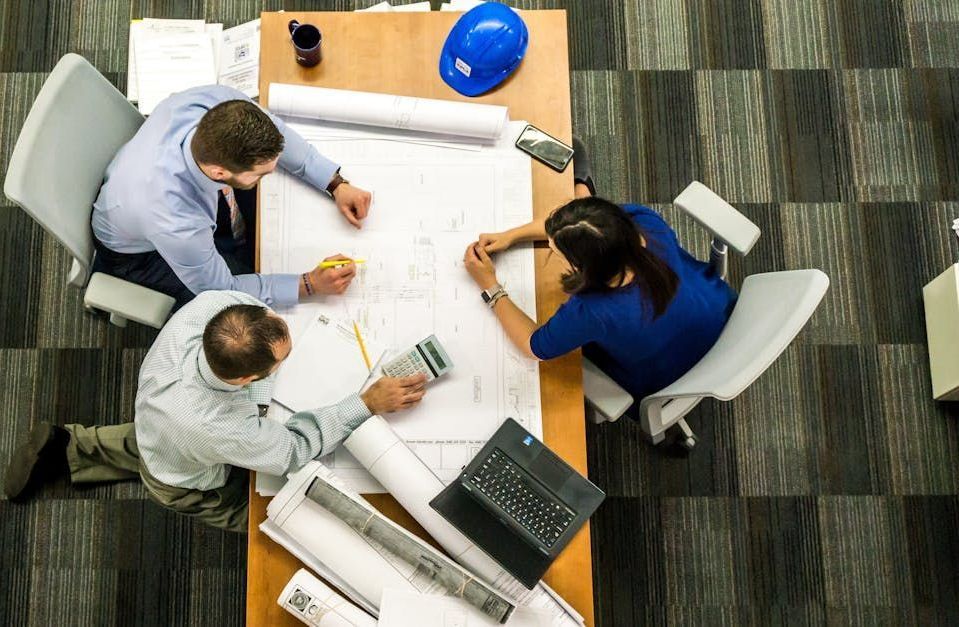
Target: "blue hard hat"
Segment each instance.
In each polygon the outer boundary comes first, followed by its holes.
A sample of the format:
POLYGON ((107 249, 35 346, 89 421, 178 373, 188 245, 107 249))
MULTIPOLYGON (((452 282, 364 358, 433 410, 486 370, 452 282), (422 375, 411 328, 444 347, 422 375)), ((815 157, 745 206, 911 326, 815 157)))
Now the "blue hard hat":
POLYGON ((505 5, 495 2, 486 2, 465 13, 456 23, 445 41, 440 58, 439 69, 442 79, 457 92, 467 96, 477 96, 491 89, 510 75, 520 63, 526 51, 529 37, 526 25, 517 13, 505 5))

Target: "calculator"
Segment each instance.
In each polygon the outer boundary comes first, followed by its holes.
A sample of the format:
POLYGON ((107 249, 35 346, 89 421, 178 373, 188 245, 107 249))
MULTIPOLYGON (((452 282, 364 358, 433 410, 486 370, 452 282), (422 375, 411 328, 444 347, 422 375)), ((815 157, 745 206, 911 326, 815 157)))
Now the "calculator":
POLYGON ((423 340, 382 366, 382 371, 386 376, 395 377, 406 377, 421 373, 425 374, 428 382, 448 372, 453 366, 449 357, 445 350, 434 335, 430 336, 423 340))

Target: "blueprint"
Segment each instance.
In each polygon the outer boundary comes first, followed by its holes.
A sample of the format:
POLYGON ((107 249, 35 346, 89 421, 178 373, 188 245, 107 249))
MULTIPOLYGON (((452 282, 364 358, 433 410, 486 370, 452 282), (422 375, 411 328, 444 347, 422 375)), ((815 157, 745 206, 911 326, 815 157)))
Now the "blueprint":
MULTIPOLYGON (((337 253, 366 259, 344 297, 326 297, 277 311, 288 320, 295 339, 318 313, 344 321, 356 321, 368 342, 398 352, 434 333, 454 361, 451 372, 430 384, 423 401, 412 410, 386 415, 391 426, 444 483, 452 479, 508 416, 515 419, 538 438, 542 436, 538 365, 513 348, 492 312, 481 304, 479 291, 461 264, 465 247, 482 232, 498 231, 532 220, 531 172, 529 158, 512 147, 512 141, 526 123, 510 122, 502 138, 493 146, 462 145, 389 135, 390 129, 352 128, 297 121, 289 124, 328 157, 341 164, 345 176, 374 194, 373 206, 361 230, 356 230, 343 219, 328 196, 280 170, 260 182, 261 272, 306 272, 325 257, 337 253)), ((518 306, 535 319, 534 258, 532 248, 526 245, 495 256, 497 276, 518 306)), ((383 491, 377 482, 347 453, 339 451, 323 461, 358 492, 383 491)), ((324 364, 317 354, 317 368, 324 364)))
POLYGON ((504 106, 413 97, 398 95, 325 88, 312 86, 272 83, 269 90, 270 111, 279 115, 347 124, 380 129, 405 129, 423 133, 475 138, 491 144, 501 137, 508 120, 508 109, 504 106))

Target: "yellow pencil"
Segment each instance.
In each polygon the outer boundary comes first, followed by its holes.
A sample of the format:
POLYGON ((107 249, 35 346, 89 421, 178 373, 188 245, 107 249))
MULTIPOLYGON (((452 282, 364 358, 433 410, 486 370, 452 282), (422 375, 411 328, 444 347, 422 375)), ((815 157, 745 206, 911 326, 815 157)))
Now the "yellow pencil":
POLYGON ((365 363, 368 369, 368 371, 372 371, 372 367, 365 345, 357 325, 354 320, 353 326, 356 337, 365 363))
POLYGON ((357 264, 365 263, 367 261, 364 259, 342 259, 338 260, 323 261, 319 265, 319 267, 325 269, 337 267, 348 264, 352 263, 357 264))

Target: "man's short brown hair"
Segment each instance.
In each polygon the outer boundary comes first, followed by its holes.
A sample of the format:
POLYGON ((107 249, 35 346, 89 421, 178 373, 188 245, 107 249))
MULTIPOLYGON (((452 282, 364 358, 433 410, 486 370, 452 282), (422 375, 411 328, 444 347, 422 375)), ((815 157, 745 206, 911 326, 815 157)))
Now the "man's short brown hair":
POLYGON ((193 156, 197 163, 220 166, 235 173, 250 171, 255 165, 271 161, 283 151, 284 138, 269 116, 254 103, 244 100, 229 100, 221 103, 208 110, 199 123, 191 145, 193 156))
POLYGON ((277 362, 273 346, 289 337, 286 325, 279 317, 269 315, 269 310, 261 306, 242 304, 236 304, 223 309, 208 322, 203 333, 203 347, 206 359, 213 373, 222 379, 236 379, 251 376, 266 377, 277 362))

